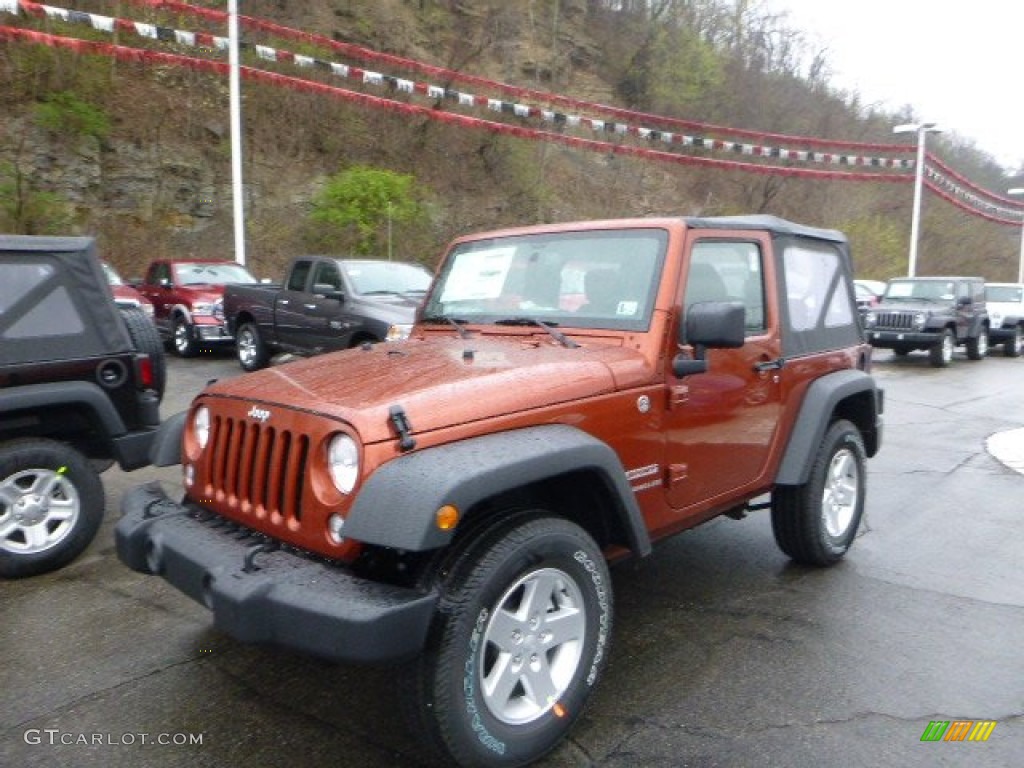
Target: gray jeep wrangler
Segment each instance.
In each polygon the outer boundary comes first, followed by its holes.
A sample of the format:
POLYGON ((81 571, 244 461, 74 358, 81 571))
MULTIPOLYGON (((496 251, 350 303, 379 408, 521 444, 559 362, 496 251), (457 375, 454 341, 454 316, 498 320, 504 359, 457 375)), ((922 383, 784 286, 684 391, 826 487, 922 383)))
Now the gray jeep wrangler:
POLYGON ((897 356, 904 356, 915 350, 927 350, 932 366, 945 367, 952 363, 955 346, 965 346, 969 360, 982 360, 988 352, 990 322, 986 304, 984 279, 979 277, 908 277, 890 280, 880 303, 865 313, 864 320, 868 341, 876 348, 892 349, 897 356))

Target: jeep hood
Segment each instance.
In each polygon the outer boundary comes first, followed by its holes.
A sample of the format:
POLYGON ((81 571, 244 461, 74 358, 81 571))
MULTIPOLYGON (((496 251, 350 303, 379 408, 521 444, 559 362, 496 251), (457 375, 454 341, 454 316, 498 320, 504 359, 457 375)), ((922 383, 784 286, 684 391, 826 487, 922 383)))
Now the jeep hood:
POLYGON ((604 339, 575 348, 565 348, 547 337, 523 336, 494 339, 476 336, 466 339, 427 337, 322 355, 219 382, 206 389, 205 394, 318 413, 347 422, 355 428, 364 442, 372 443, 396 438, 389 417, 390 406, 402 406, 416 435, 442 428, 567 402, 650 383, 653 372, 640 353, 604 339))
POLYGON ((181 287, 181 291, 188 294, 189 298, 194 302, 208 302, 213 303, 222 299, 224 292, 225 285, 207 284, 190 284, 181 287))
POLYGON ((402 294, 388 294, 368 295, 364 294, 352 299, 357 311, 364 312, 369 316, 390 324, 410 324, 414 322, 416 310, 422 301, 422 296, 415 297, 402 294))
POLYGON ((884 299, 869 309, 869 311, 882 312, 890 311, 929 312, 933 313, 939 311, 952 312, 954 309, 953 302, 939 299, 907 299, 898 298, 894 299, 884 299))

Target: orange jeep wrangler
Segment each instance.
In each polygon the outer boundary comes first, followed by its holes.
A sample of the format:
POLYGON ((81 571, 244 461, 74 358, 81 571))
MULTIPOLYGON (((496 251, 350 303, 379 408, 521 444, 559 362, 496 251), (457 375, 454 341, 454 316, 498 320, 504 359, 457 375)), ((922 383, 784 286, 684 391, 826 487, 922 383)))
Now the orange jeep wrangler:
POLYGON ((463 765, 514 766, 534 760, 556 746, 578 717, 609 656, 614 601, 607 561, 648 555, 654 542, 720 515, 741 518, 746 510, 769 507, 776 543, 799 564, 827 565, 843 557, 857 534, 866 498, 866 461, 880 446, 882 394, 869 372, 871 354, 859 324, 847 239, 841 234, 766 216, 632 219, 535 226, 466 236, 450 245, 408 340, 347 350, 211 384, 186 412, 167 421, 151 455, 157 465, 183 463, 184 500, 172 502, 155 482, 129 492, 116 533, 119 558, 136 571, 158 575, 211 610, 216 627, 242 641, 276 644, 344 662, 408 662, 409 712, 418 733, 450 760, 463 765))

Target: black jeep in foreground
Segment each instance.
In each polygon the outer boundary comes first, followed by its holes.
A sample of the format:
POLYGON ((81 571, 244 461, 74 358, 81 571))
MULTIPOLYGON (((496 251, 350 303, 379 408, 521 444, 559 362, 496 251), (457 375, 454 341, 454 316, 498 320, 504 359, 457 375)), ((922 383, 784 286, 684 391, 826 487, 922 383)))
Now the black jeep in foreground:
POLYGON ((163 349, 154 325, 142 310, 117 308, 91 238, 0 235, 0 577, 28 576, 56 569, 76 558, 93 539, 103 518, 105 502, 100 473, 116 462, 126 471, 149 465, 149 446, 159 423, 159 407, 165 379, 163 349))
POLYGON ((906 355, 915 350, 928 350, 932 366, 945 367, 951 363, 955 346, 965 346, 969 360, 982 360, 988 352, 990 322, 986 306, 984 279, 979 277, 909 277, 890 280, 880 302, 863 315, 868 341, 875 347, 893 350, 896 355, 906 355))

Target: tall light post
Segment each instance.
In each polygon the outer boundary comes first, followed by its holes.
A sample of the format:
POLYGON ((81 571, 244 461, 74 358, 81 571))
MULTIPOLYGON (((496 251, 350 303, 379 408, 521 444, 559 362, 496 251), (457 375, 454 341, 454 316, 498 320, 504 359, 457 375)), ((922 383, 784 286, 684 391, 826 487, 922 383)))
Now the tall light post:
MULTIPOLYGON (((1024 213, 1022 213, 1021 240, 1021 245, 1019 261, 1018 276, 1017 283, 1024 283, 1024 213)), ((1007 193, 1011 195, 1024 195, 1024 188, 1011 188, 1007 193)))
POLYGON ((926 134, 943 132, 935 123, 915 123, 898 125, 893 128, 894 134, 909 133, 917 133, 917 152, 911 229, 909 255, 908 276, 915 277, 918 245, 920 212, 924 170, 926 134))
POLYGON ((242 181, 242 149, 240 79, 238 0, 228 0, 229 66, 230 70, 229 83, 231 152, 235 260, 238 264, 245 265, 244 189, 242 181))

